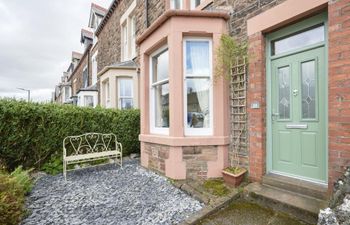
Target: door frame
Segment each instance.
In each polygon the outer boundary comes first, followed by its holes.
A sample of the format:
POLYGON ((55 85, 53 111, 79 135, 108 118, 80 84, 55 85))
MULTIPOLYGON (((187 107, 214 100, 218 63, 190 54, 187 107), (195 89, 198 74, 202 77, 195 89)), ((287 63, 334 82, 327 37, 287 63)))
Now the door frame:
POLYGON ((323 46, 325 49, 325 63, 326 61, 325 70, 325 102, 324 106, 325 114, 325 126, 324 124, 326 142, 325 140, 325 161, 326 179, 323 183, 317 180, 310 179, 306 179, 303 177, 287 175, 286 176, 297 178, 304 180, 310 181, 316 183, 320 183, 324 185, 328 185, 328 16, 327 11, 319 14, 278 30, 265 36, 266 44, 265 42, 266 74, 266 175, 272 171, 272 128, 272 95, 271 86, 272 88, 271 61, 274 59, 280 58, 306 51, 323 46), (271 56, 271 41, 299 32, 319 24, 323 23, 325 27, 325 41, 323 42, 312 45, 291 51, 275 56, 271 56))

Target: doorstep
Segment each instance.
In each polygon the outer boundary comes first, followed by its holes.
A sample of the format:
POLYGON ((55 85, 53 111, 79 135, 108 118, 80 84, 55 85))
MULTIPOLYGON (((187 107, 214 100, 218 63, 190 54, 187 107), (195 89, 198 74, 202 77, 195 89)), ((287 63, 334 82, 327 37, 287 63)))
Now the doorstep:
POLYGON ((252 183, 245 187, 245 197, 250 200, 252 200, 257 203, 271 208, 277 211, 281 211, 293 216, 298 219, 310 224, 316 224, 318 216, 319 210, 325 208, 327 204, 327 201, 308 196, 298 193, 263 184, 257 183, 252 183))

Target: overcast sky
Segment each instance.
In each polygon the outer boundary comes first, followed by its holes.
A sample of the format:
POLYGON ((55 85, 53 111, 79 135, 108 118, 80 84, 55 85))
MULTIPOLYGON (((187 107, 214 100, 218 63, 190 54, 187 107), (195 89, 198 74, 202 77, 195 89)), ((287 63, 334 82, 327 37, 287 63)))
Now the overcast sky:
MULTIPOLYGON (((87 0, 0 0, 0 97, 9 97, 26 98, 26 93, 15 88, 21 88, 30 89, 34 101, 43 101, 50 100, 52 92, 55 86, 59 81, 62 74, 69 66, 72 51, 82 52, 83 48, 80 44, 80 30, 88 26, 91 1, 87 0)), ((108 8, 112 0, 94 0, 94 2, 106 8, 108 8)))

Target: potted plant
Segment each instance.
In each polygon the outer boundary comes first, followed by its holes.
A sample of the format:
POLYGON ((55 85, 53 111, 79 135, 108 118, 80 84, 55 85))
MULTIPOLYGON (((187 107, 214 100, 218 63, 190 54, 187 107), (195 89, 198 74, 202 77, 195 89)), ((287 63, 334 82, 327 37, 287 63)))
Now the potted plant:
MULTIPOLYGON (((240 91, 244 90, 243 93, 238 91, 239 94, 233 94, 240 99, 239 105, 246 105, 246 99, 242 100, 246 95, 246 82, 245 84, 246 75, 244 74, 246 70, 234 73, 233 72, 233 67, 238 68, 238 65, 246 65, 247 59, 247 47, 246 43, 240 43, 238 42, 228 35, 224 34, 221 38, 220 46, 217 50, 217 62, 216 66, 215 71, 216 78, 223 77, 230 81, 236 81, 232 83, 238 84, 237 80, 243 82, 242 86, 230 86, 233 92, 237 87, 240 91), (243 76, 242 79, 234 78, 233 79, 233 75, 239 76, 243 76), (237 95, 242 94, 242 97, 237 95)), ((234 135, 234 141, 232 150, 233 152, 231 162, 231 167, 225 168, 222 172, 225 183, 230 186, 235 187, 239 186, 241 183, 247 170, 240 166, 238 152, 241 146, 240 143, 242 133, 246 131, 246 126, 240 123, 236 128, 234 135)), ((239 112, 237 117, 232 118, 233 121, 237 120, 241 121, 246 119, 245 107, 242 112, 240 107, 239 112)))

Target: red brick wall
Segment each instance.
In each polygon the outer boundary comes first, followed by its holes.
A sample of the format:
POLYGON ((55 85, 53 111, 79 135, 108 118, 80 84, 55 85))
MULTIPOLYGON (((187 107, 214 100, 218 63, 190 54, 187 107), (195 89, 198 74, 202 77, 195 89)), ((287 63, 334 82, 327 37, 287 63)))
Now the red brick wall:
POLYGON ((328 87, 329 94, 328 98, 329 104, 329 185, 332 186, 335 180, 343 173, 346 166, 350 166, 350 0, 332 0, 329 3, 328 13, 329 19, 329 73, 328 79, 329 89, 328 87))
POLYGON ((266 85, 265 62, 265 39, 262 33, 258 33, 249 37, 249 67, 249 71, 247 93, 248 130, 249 134, 249 176, 252 181, 260 181, 266 170, 266 130, 265 126, 266 122, 266 85), (255 102, 260 104, 260 108, 251 110, 250 105, 255 102))

